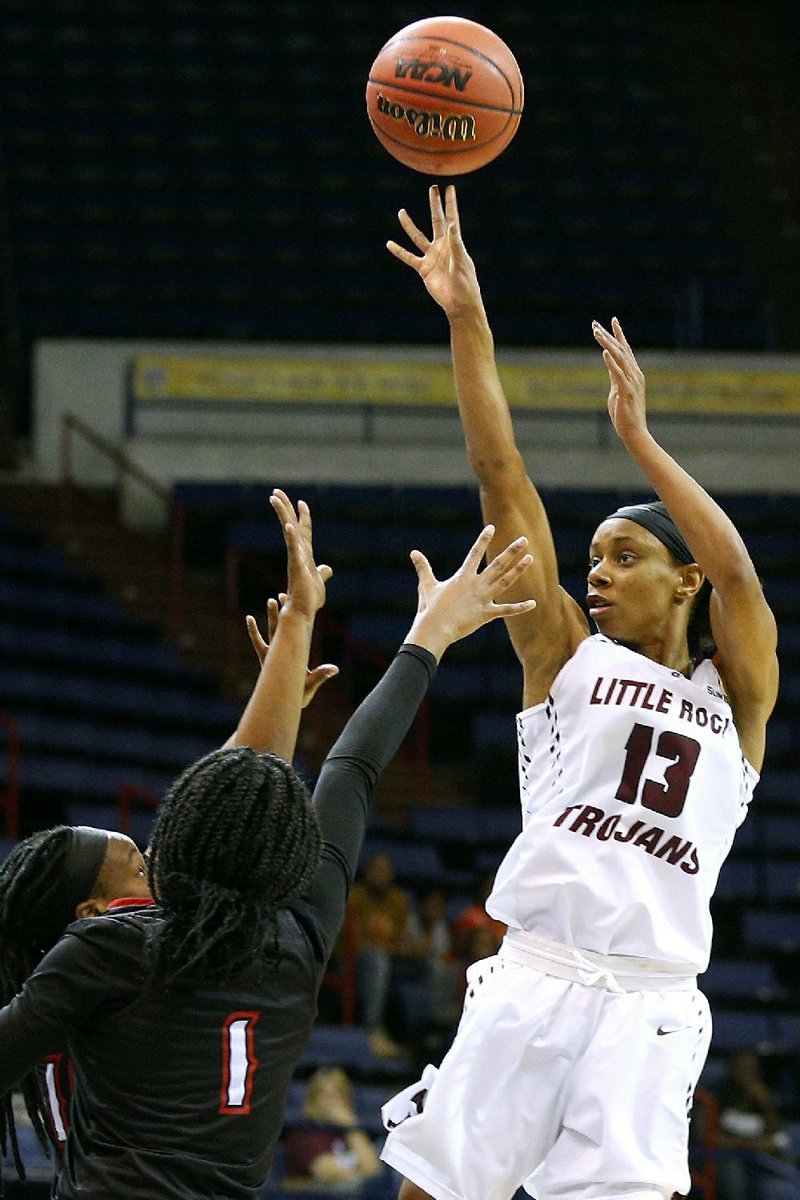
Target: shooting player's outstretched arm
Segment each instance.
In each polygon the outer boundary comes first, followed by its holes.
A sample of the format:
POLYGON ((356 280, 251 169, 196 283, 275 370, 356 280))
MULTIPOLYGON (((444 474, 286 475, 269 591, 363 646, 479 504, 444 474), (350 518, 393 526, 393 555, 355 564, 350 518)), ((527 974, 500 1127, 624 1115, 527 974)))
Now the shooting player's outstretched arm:
POLYGON ((588 632, 585 616, 561 588, 554 546, 547 514, 516 444, 510 412, 497 369, 493 341, 474 266, 461 237, 455 189, 448 186, 444 208, 437 187, 430 189, 432 238, 426 237, 403 209, 399 215, 402 227, 421 255, 417 255, 390 241, 389 252, 417 271, 429 292, 448 317, 457 398, 470 462, 479 483, 483 515, 496 529, 493 552, 520 535, 526 536, 533 562, 510 595, 513 599, 534 593, 537 598, 537 611, 507 621, 512 642, 525 671, 525 705, 534 704, 545 697, 554 676, 588 632))

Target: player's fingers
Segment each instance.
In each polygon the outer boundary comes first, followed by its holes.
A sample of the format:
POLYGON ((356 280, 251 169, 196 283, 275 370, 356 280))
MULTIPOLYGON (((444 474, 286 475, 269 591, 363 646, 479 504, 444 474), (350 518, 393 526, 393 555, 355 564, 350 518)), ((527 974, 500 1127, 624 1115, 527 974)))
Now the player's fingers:
POLYGON ((604 363, 609 372, 610 386, 612 390, 618 392, 620 387, 626 387, 628 381, 621 366, 613 356, 610 351, 604 350, 602 355, 604 363))
POLYGON ((430 241, 427 236, 423 233, 411 218, 405 208, 398 211, 398 218, 403 229, 409 238, 418 249, 424 253, 426 252, 430 245, 430 241))
POLYGON ((447 219, 449 223, 454 225, 460 238, 460 222, 455 185, 451 184, 446 187, 445 202, 445 210, 447 219))
POLYGON ((612 329, 619 343, 632 354, 632 350, 626 338, 621 325, 617 317, 612 317, 612 329))
POLYGON ((611 351, 606 348, 603 352, 603 360, 609 372, 613 384, 617 386, 624 386, 631 383, 625 369, 625 364, 611 351))
POLYGON ((609 351, 620 364, 627 377, 633 376, 639 369, 633 353, 627 343, 623 344, 617 337, 595 322, 593 326, 594 335, 599 344, 609 351))
POLYGON ((501 595, 510 588, 527 569, 533 561, 532 555, 526 554, 520 559, 505 569, 496 580, 491 581, 489 593, 491 597, 501 595))
POLYGON ((326 564, 320 564, 317 568, 317 572, 323 583, 327 583, 334 573, 332 568, 326 564))
POLYGON ((268 652, 268 644, 261 635, 254 617, 248 614, 246 618, 246 626, 250 641, 260 661, 263 662, 268 652))
POLYGON ((287 552, 290 558, 294 560, 295 564, 302 561, 302 556, 300 555, 301 543, 299 533, 296 525, 288 521, 282 525, 287 552))
POLYGON ((593 326, 593 332, 595 339, 601 347, 610 352, 618 362, 627 368, 636 365, 632 353, 621 344, 614 335, 595 322, 593 326))
POLYGON ((501 617, 506 618, 516 616, 531 611, 535 608, 537 603, 535 599, 532 598, 525 601, 493 604, 493 617, 501 617))
POLYGON ((306 707, 314 697, 321 686, 334 677, 339 674, 339 668, 333 664, 323 664, 309 671, 306 679, 303 700, 303 707, 306 707))
POLYGON ((628 374, 636 379, 643 380, 644 377, 631 347, 626 338, 621 325, 618 319, 615 316, 612 320, 612 325, 617 339, 624 349, 627 358, 628 366, 628 374))
POLYGON ((279 604, 277 599, 270 598, 267 603, 268 638, 270 643, 273 640, 277 627, 279 612, 279 604))
POLYGON ((420 551, 415 549, 410 552, 410 557, 416 571, 420 585, 426 585, 435 584, 436 580, 429 562, 425 555, 420 551))
POLYGON ((598 343, 607 348, 616 348, 619 352, 623 352, 623 347, 613 334, 606 329, 598 322, 594 321, 592 325, 593 334, 598 343))
POLYGON ((466 556, 462 565, 464 568, 469 567, 473 572, 477 572, 481 561, 485 554, 495 532, 495 526, 492 524, 487 524, 481 531, 466 556))
POLYGON ((446 222, 445 213, 442 205, 441 192, 437 184, 433 184, 429 190, 429 195, 432 229, 434 240, 440 237, 444 234, 446 227, 446 222))
POLYGON ((386 241, 386 247, 392 255, 405 264, 411 267, 418 272, 423 260, 392 240, 386 241))
POLYGON ((297 518, 294 508, 286 493, 281 488, 274 488, 270 498, 270 503, 277 514, 282 523, 290 522, 292 523, 296 522, 297 518))
POLYGON ((299 500, 297 504, 299 520, 299 527, 301 535, 307 544, 309 552, 313 558, 313 549, 312 545, 313 537, 313 524, 310 509, 307 503, 303 500, 299 500))
POLYGON ((483 575, 487 583, 493 583, 503 575, 525 549, 529 541, 523 534, 513 541, 492 559, 487 565, 483 575))

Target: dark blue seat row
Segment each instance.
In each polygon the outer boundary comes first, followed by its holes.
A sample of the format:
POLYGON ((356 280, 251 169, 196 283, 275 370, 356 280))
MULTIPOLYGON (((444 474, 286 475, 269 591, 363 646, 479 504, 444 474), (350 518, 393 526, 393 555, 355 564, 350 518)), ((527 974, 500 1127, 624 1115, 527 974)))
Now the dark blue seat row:
POLYGON ((150 684, 121 682, 72 671, 64 674, 32 666, 5 669, 0 676, 0 708, 13 712, 17 708, 30 709, 34 704, 44 702, 49 709, 58 708, 68 711, 105 716, 134 716, 145 722, 157 724, 172 721, 179 725, 217 737, 225 730, 222 740, 235 728, 240 715, 236 706, 227 700, 192 689, 150 684))
POLYGON ((137 723, 110 725, 97 714, 94 719, 81 719, 36 711, 18 711, 14 715, 20 726, 24 754, 32 750, 79 754, 85 757, 92 756, 104 762, 115 761, 156 765, 166 771, 178 771, 200 757, 219 747, 220 741, 207 734, 182 732, 156 727, 143 727, 137 723))

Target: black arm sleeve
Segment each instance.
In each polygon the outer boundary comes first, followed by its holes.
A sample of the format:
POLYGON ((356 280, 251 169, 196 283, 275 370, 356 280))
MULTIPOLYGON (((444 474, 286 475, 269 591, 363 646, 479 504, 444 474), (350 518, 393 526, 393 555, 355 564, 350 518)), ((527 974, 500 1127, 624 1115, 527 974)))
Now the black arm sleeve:
POLYGON ((308 893, 294 909, 313 941, 322 962, 329 957, 342 923, 347 895, 353 879, 366 828, 370 803, 377 780, 397 751, 408 731, 436 671, 436 659, 426 649, 405 643, 401 648, 382 679, 356 710, 324 762, 314 793, 314 801, 322 828, 323 846, 320 864, 308 893))

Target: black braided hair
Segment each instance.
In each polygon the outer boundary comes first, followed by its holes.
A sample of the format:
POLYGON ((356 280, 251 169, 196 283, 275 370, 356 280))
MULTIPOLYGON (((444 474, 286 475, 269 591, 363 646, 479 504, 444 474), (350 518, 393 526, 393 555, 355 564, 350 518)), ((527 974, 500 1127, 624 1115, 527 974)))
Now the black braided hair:
POLYGON ((148 855, 149 885, 164 915, 151 932, 149 944, 150 976, 166 983, 195 968, 219 982, 228 980, 252 963, 279 960, 277 911, 308 887, 319 859, 321 835, 308 789, 292 767, 272 753, 258 754, 247 747, 212 752, 188 768, 170 787, 156 820, 148 855))
MULTIPOLYGON (((0 865, 0 1006, 6 1006, 21 989, 44 955, 64 934, 63 905, 57 902, 63 882, 63 867, 69 850, 71 830, 65 825, 32 834, 18 843, 0 865)), ((33 1069, 22 1081, 21 1088, 27 1112, 40 1143, 47 1152, 50 1144, 57 1145, 51 1126, 49 1111, 40 1073, 33 1069)), ((19 1178, 26 1179, 16 1133, 11 1092, 0 1098, 0 1147, 5 1158, 9 1144, 19 1178)))

